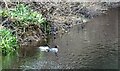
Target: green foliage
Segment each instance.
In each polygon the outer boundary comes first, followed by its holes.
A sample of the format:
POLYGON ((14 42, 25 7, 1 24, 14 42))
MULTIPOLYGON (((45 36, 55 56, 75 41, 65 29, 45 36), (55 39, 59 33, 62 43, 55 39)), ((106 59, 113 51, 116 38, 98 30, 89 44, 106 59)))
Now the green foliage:
POLYGON ((8 17, 8 11, 3 9, 0 9, 0 16, 4 17, 8 17))
POLYGON ((12 34, 10 30, 6 29, 0 29, 0 51, 2 47, 2 54, 4 54, 5 55, 15 51, 18 47, 17 41, 16 37, 12 34))
POLYGON ((49 34, 50 30, 50 26, 45 19, 46 18, 43 18, 42 14, 40 14, 36 11, 31 10, 29 7, 23 4, 18 4, 15 8, 7 10, 4 10, 0 11, 0 16, 4 17, 8 17, 16 21, 14 22, 15 24, 14 25, 18 27, 22 27, 20 26, 25 27, 25 25, 32 24, 39 24, 44 31, 45 33, 49 34))
MULTIPOLYGON (((29 7, 24 5, 25 4, 18 4, 15 8, 8 11, 4 10, 3 9, 1 13, 0 11, 1 14, 0 15, 4 16, 2 17, 6 17, 6 16, 11 18, 12 19, 13 19, 20 22, 19 24, 21 24, 18 26, 30 24, 32 23, 33 24, 38 24, 39 23, 40 24, 44 22, 45 20, 46 19, 42 17, 42 14, 40 14, 37 12, 29 9, 29 7)), ((17 22, 17 24, 18 24, 18 23, 17 22)))

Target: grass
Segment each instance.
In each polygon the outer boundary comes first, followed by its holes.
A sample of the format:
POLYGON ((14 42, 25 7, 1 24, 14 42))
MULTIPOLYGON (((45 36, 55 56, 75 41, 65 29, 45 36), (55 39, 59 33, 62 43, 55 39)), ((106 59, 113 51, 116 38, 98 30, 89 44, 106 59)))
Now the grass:
POLYGON ((23 4, 18 4, 15 8, 7 10, 3 9, 4 10, 0 11, 0 16, 4 17, 8 17, 12 20, 14 20, 14 25, 18 27, 25 27, 27 25, 32 24, 36 24, 40 25, 42 29, 43 29, 45 33, 49 33, 50 31, 50 23, 49 25, 45 18, 43 18, 42 14, 39 13, 39 12, 31 10, 27 5, 23 4))
MULTIPOLYGON (((45 20, 46 19, 42 17, 42 14, 41 14, 36 11, 31 10, 29 7, 23 4, 18 4, 15 8, 7 10, 3 9, 0 13, 1 16, 4 17, 8 17, 12 19, 20 22, 19 25, 20 26, 24 25, 23 26, 28 24, 32 24, 30 23, 35 24, 40 24, 44 22, 45 20)), ((17 24, 18 24, 18 23, 17 22, 17 24)))
POLYGON ((5 55, 10 54, 8 53, 15 52, 17 50, 18 46, 16 37, 12 34, 10 30, 6 29, 0 29, 0 51, 2 48, 2 54, 5 55))

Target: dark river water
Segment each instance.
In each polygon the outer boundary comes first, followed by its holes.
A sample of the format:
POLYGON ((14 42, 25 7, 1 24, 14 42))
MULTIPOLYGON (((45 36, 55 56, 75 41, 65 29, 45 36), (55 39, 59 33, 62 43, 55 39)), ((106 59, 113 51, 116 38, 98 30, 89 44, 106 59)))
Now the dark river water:
MULTIPOLYGON (((87 23, 84 29, 81 29, 81 25, 77 25, 70 29, 70 32, 66 33, 63 35, 55 39, 51 39, 51 40, 49 44, 52 46, 54 45, 58 45, 59 47, 58 57, 57 57, 52 53, 48 52, 40 52, 39 48, 32 47, 27 50, 26 51, 26 56, 24 57, 19 57, 15 55, 5 56, 7 57, 2 57, 2 68, 5 69, 25 69, 23 70, 32 69, 79 69, 81 68, 86 69, 90 68, 91 69, 118 69, 118 29, 118 22, 119 18, 118 14, 120 13, 120 9, 116 8, 117 9, 109 9, 111 10, 107 12, 107 14, 102 15, 91 20, 87 23)), ((27 46, 26 48, 28 48, 27 46)))

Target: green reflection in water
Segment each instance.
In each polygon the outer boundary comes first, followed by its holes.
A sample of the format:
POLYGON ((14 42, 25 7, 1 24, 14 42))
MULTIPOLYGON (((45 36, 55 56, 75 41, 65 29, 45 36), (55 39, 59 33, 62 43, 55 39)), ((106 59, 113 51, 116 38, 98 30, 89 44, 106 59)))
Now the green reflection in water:
POLYGON ((2 56, 0 54, 0 71, 2 70, 2 56))
POLYGON ((2 70, 2 48, 0 46, 0 71, 2 70))
MULTIPOLYGON (((27 55, 29 56, 21 57, 17 57, 19 56, 15 53, 9 54, 6 56, 0 56, 1 60, 0 58, 1 66, 0 67, 4 69, 15 69, 13 68, 22 69, 29 69, 27 68, 31 69, 31 67, 36 60, 42 60, 44 57, 44 53, 39 51, 34 51, 34 54, 31 56, 27 55)), ((31 52, 32 52, 32 51, 31 50, 31 52)), ((31 54, 30 53, 30 55, 31 55, 31 54)))
POLYGON ((2 58, 2 68, 5 69, 11 69, 11 67, 14 63, 16 60, 16 56, 17 58, 16 54, 12 53, 10 54, 9 54, 6 56, 2 56, 1 60, 2 58))

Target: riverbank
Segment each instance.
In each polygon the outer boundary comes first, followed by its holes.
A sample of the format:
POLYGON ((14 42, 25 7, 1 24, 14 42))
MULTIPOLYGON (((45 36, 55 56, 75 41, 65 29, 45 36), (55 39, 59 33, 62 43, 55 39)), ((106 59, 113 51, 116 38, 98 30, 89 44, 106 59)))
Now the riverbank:
MULTIPOLYGON (((51 32, 50 32, 52 36, 55 36, 57 34, 59 35, 69 32, 69 29, 75 25, 80 24, 81 24, 81 28, 84 29, 85 25, 85 22, 89 21, 89 20, 102 14, 106 14, 106 11, 110 8, 116 7, 119 6, 119 3, 117 3, 111 2, 113 3, 107 2, 100 2, 102 3, 96 2, 70 2, 72 3, 68 2, 62 2, 58 3, 52 2, 41 3, 35 2, 31 2, 33 3, 24 3, 27 5, 32 9, 35 11, 39 12, 40 13, 45 17, 47 21, 51 26, 51 32)), ((30 29, 28 29, 32 31, 32 33, 34 32, 36 33, 31 36, 27 36, 27 34, 26 34, 22 36, 26 36, 26 37, 22 39, 18 37, 20 40, 20 44, 24 46, 39 46, 36 44, 42 45, 38 43, 42 43, 46 43, 48 42, 46 38, 47 37, 44 33, 40 32, 39 33, 39 34, 44 35, 46 36, 39 36, 35 35, 38 33, 35 29, 33 32, 32 28, 30 29), (45 41, 43 42, 40 41, 42 41, 41 38, 44 38, 45 41), (32 42, 29 42, 30 41, 32 42)), ((16 6, 16 3, 12 3, 8 4, 8 7, 11 8, 16 6)), ((4 9, 5 5, 2 3, 1 4, 1 5, 4 9)), ((26 32, 27 33, 29 34, 30 33, 26 32)))

